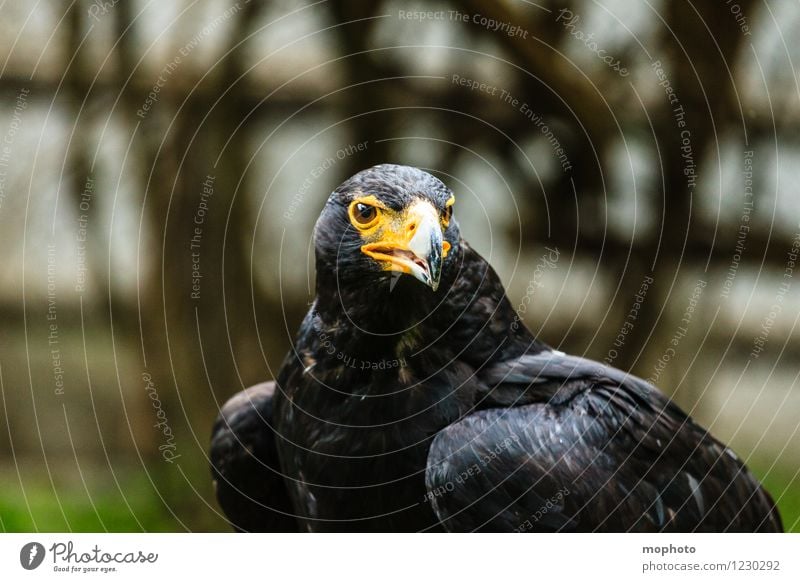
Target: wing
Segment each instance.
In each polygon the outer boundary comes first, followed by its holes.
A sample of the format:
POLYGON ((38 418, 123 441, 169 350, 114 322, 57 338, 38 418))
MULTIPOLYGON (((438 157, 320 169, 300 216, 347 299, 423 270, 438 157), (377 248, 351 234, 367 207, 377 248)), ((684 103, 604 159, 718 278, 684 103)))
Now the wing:
POLYGON ((653 386, 637 378, 592 361, 551 351, 527 355, 482 371, 488 387, 480 406, 486 407, 439 432, 431 447, 426 474, 427 495, 444 527, 453 531, 781 531, 781 522, 772 500, 733 452, 714 439, 653 386))
POLYGON ((284 481, 280 471, 272 426, 272 406, 275 382, 268 382, 253 386, 235 395, 224 404, 214 425, 210 450, 211 469, 218 501, 233 527, 239 531, 297 531, 298 525, 293 513, 284 481))

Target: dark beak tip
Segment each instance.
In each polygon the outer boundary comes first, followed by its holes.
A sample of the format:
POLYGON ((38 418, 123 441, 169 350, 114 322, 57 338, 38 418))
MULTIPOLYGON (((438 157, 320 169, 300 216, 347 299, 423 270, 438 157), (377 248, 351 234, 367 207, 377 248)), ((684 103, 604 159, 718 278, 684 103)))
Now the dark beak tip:
POLYGON ((434 268, 429 266, 428 277, 428 283, 431 288, 436 291, 439 285, 441 277, 441 268, 439 267, 434 268))
POLYGON ((441 275, 443 258, 442 260, 443 251, 442 246, 442 237, 434 235, 431 241, 431 250, 427 262, 428 268, 429 284, 433 291, 437 290, 439 286, 441 275))

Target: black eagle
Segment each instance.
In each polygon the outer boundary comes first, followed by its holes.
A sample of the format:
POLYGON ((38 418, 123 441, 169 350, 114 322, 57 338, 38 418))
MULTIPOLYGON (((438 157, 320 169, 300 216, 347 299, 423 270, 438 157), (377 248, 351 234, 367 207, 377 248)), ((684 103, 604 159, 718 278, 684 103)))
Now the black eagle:
POLYGON ((235 528, 242 530, 361 531, 630 531, 775 532, 783 529, 772 499, 737 456, 695 422, 653 385, 619 370, 554 350, 535 338, 520 321, 492 267, 462 239, 453 213, 454 195, 440 180, 417 168, 385 164, 353 175, 331 194, 315 226, 316 296, 275 383, 260 385, 233 397, 224 407, 213 431, 211 458, 219 502, 235 528))

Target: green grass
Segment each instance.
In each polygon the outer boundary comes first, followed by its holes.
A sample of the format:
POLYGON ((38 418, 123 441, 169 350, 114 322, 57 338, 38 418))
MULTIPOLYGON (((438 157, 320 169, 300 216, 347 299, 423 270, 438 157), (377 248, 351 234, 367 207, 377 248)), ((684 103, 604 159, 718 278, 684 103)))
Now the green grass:
POLYGON ((48 483, 38 483, 33 486, 26 486, 24 496, 17 482, 16 488, 4 487, 0 502, 0 529, 7 532, 35 531, 46 532, 99 532, 176 531, 179 526, 169 513, 165 510, 159 498, 151 493, 152 489, 149 484, 127 481, 124 500, 116 488, 93 494, 91 500, 84 489, 60 491, 57 499, 48 483))
MULTIPOLYGON (((80 482, 58 486, 58 498, 54 495, 48 477, 26 480, 24 496, 18 482, 9 478, 8 471, 0 482, 0 531, 11 532, 104 532, 136 532, 141 531, 160 532, 183 531, 187 528, 193 531, 230 531, 227 525, 190 490, 183 479, 176 478, 174 474, 152 474, 159 484, 157 493, 146 477, 134 470, 116 472, 125 496, 118 491, 114 482, 86 482, 91 494, 91 499, 80 482), (159 496, 159 492, 168 500, 169 506, 186 528, 174 517, 159 496)), ((777 501, 786 531, 800 532, 800 478, 789 467, 777 468, 767 472, 770 463, 750 461, 751 468, 777 501)), ((192 480, 196 486, 207 478, 204 471, 198 471, 192 480)), ((91 474, 87 473, 84 478, 89 479, 91 474)))
POLYGON ((69 464, 51 468, 54 486, 46 473, 32 468, 34 463, 21 463, 22 486, 17 476, 15 466, 0 466, 0 531, 13 532, 142 532, 230 531, 226 522, 217 513, 218 509, 213 501, 210 475, 204 463, 186 464, 183 468, 192 484, 188 484, 183 474, 165 463, 149 465, 147 475, 138 465, 117 463, 112 476, 107 466, 85 464, 82 474, 71 472, 69 464))
POLYGON ((769 463, 751 462, 749 464, 751 469, 760 479, 765 488, 771 493, 779 509, 786 532, 800 533, 800 475, 785 467, 777 468, 767 471, 769 463))

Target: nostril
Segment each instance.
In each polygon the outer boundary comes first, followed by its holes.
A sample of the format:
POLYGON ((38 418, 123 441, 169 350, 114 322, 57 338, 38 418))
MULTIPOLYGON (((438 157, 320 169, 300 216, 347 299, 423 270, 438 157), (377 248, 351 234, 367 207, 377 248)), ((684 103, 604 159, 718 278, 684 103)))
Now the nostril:
POLYGON ((410 224, 408 228, 409 231, 414 231, 416 228, 416 224, 410 224))

